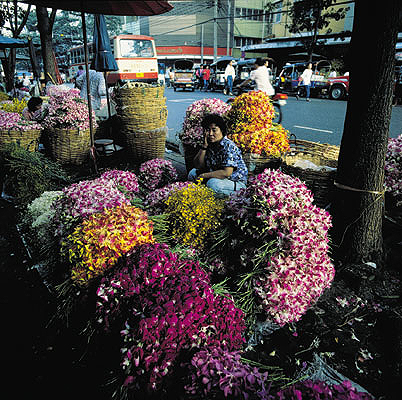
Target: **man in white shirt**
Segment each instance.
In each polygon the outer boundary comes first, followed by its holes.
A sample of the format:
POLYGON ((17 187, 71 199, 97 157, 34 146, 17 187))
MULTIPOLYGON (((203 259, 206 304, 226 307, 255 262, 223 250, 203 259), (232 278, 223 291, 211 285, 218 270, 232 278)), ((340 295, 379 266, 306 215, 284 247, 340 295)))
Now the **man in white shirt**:
POLYGON ((230 95, 234 95, 232 94, 233 86, 233 82, 235 78, 235 70, 233 66, 233 60, 230 60, 226 67, 224 76, 226 83, 226 94, 230 95))
POLYGON ((29 78, 27 77, 25 73, 23 73, 23 76, 22 83, 24 87, 30 88, 31 83, 29 78))
POLYGON ((269 96, 274 96, 275 92, 269 80, 269 76, 268 71, 265 65, 265 61, 260 58, 257 58, 255 64, 256 69, 251 72, 250 78, 245 81, 238 87, 242 87, 246 85, 251 81, 254 80, 256 84, 256 91, 260 90, 264 92, 269 96))
MULTIPOLYGON (((305 87, 306 91, 306 101, 310 101, 310 88, 312 75, 313 73, 312 69, 312 65, 310 62, 307 67, 303 72, 299 79, 299 86, 301 82, 301 85, 305 87)), ((297 100, 298 98, 298 93, 297 95, 297 100)))

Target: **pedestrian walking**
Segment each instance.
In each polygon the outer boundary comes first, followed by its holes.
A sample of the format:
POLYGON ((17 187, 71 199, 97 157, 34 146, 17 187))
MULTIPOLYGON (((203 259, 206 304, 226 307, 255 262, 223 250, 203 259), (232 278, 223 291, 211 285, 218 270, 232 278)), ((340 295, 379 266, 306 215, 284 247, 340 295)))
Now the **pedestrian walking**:
POLYGON ((170 67, 167 67, 165 73, 165 83, 166 87, 170 87, 170 67))
MULTIPOLYGON (((310 62, 307 67, 303 72, 299 79, 299 81, 298 86, 303 85, 306 91, 306 101, 310 101, 310 90, 311 80, 313 72, 312 69, 312 65, 310 62)), ((296 96, 297 100, 299 97, 299 90, 296 96)))
POLYGON ((210 76, 210 72, 209 65, 206 65, 204 69, 203 70, 203 83, 204 83, 203 87, 205 91, 208 91, 209 85, 210 76))
POLYGON ((198 85, 200 90, 202 90, 203 86, 203 64, 200 64, 200 66, 196 71, 196 76, 198 80, 198 85))
POLYGON ((224 76, 226 83, 226 88, 225 86, 226 93, 224 94, 233 95, 232 90, 233 92, 233 82, 235 78, 235 70, 233 66, 233 60, 230 60, 226 67, 224 76))
MULTIPOLYGON (((91 69, 89 71, 90 92, 92 108, 95 110, 99 110, 101 107, 101 97, 106 95, 106 86, 104 77, 102 73, 91 69)), ((76 79, 76 85, 80 90, 80 97, 87 100, 87 91, 86 74, 83 74, 76 79)))

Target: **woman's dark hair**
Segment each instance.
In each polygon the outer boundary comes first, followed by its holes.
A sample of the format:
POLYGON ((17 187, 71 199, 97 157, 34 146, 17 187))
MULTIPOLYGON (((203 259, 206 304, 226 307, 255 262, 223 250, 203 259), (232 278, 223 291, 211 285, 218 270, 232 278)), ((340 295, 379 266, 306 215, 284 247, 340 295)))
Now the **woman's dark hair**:
POLYGON ((42 104, 43 102, 43 100, 39 97, 31 97, 27 104, 28 108, 28 110, 32 112, 35 111, 37 106, 42 104))
POLYGON ((223 135, 224 136, 226 135, 227 129, 226 123, 224 119, 220 115, 216 114, 206 114, 203 119, 201 123, 201 125, 203 129, 207 129, 212 123, 216 124, 220 128, 223 135))

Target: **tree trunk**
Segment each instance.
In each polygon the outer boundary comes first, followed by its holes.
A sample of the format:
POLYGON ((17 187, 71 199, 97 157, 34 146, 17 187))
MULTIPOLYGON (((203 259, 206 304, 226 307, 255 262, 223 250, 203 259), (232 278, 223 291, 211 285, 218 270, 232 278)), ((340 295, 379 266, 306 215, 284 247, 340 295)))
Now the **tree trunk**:
MULTIPOLYGON (((52 40, 52 32, 54 19, 51 15, 50 19, 46 8, 37 6, 36 11, 38 25, 38 29, 40 34, 41 46, 44 69, 45 79, 46 82, 50 80, 49 73, 55 81, 56 75, 56 70, 54 60, 52 40)), ((52 13, 53 16, 53 10, 52 13)))
POLYGON ((341 260, 351 262, 382 261, 382 243, 383 189, 385 156, 388 140, 395 61, 395 48, 397 39, 399 14, 401 9, 400 0, 391 0, 383 2, 381 7, 377 9, 375 21, 368 13, 368 8, 364 6, 364 0, 355 0, 354 24, 351 45, 351 53, 354 57, 351 61, 349 97, 338 164, 336 182, 342 186, 337 185, 336 194, 332 210, 334 226, 332 234, 336 256, 341 260))
POLYGON ((6 91, 9 92, 13 89, 14 85, 14 80, 16 61, 16 50, 11 48, 8 53, 7 57, 6 58, 2 58, 2 64, 5 75, 5 77, 6 91))

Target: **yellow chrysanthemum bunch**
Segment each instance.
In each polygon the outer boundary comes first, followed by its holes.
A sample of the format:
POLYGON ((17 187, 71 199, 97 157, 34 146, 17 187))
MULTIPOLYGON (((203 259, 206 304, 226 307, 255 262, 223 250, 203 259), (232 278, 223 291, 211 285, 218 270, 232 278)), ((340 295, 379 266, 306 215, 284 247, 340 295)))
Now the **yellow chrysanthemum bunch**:
POLYGON ((115 264, 120 256, 127 253, 136 246, 147 243, 154 243, 153 232, 153 224, 148 219, 146 212, 127 204, 122 205, 111 209, 106 209, 101 213, 93 214, 76 227, 73 233, 67 237, 67 240, 62 243, 61 250, 62 255, 66 256, 73 266, 71 278, 77 285, 86 286, 91 279, 101 275, 115 264))
POLYGON ((9 100, 9 98, 8 94, 4 92, 0 92, 0 101, 4 101, 9 100))
POLYGON ((170 229, 172 235, 177 242, 196 248, 202 248, 208 233, 215 229, 219 224, 219 218, 223 209, 224 204, 224 200, 215 198, 213 191, 205 186, 200 184, 191 183, 186 188, 179 190, 173 192, 166 202, 167 206, 166 212, 169 217, 170 229))
POLYGON ((25 99, 19 100, 15 98, 12 101, 6 102, 0 104, 0 109, 1 109, 7 112, 12 112, 21 114, 25 107, 27 107, 27 102, 25 99))
POLYGON ((247 153, 262 154, 266 156, 278 157, 289 149, 288 136, 288 132, 281 125, 275 124, 272 121, 275 116, 275 111, 270 98, 265 92, 259 91, 252 91, 241 95, 235 98, 227 115, 228 121, 228 137, 240 148, 243 153, 247 153))
POLYGON ((240 133, 234 134, 230 137, 241 150, 244 153, 262 154, 271 156, 272 157, 279 157, 287 151, 289 150, 289 144, 288 137, 289 133, 282 125, 273 123, 271 127, 267 128, 263 128, 257 131, 244 131, 240 133))

